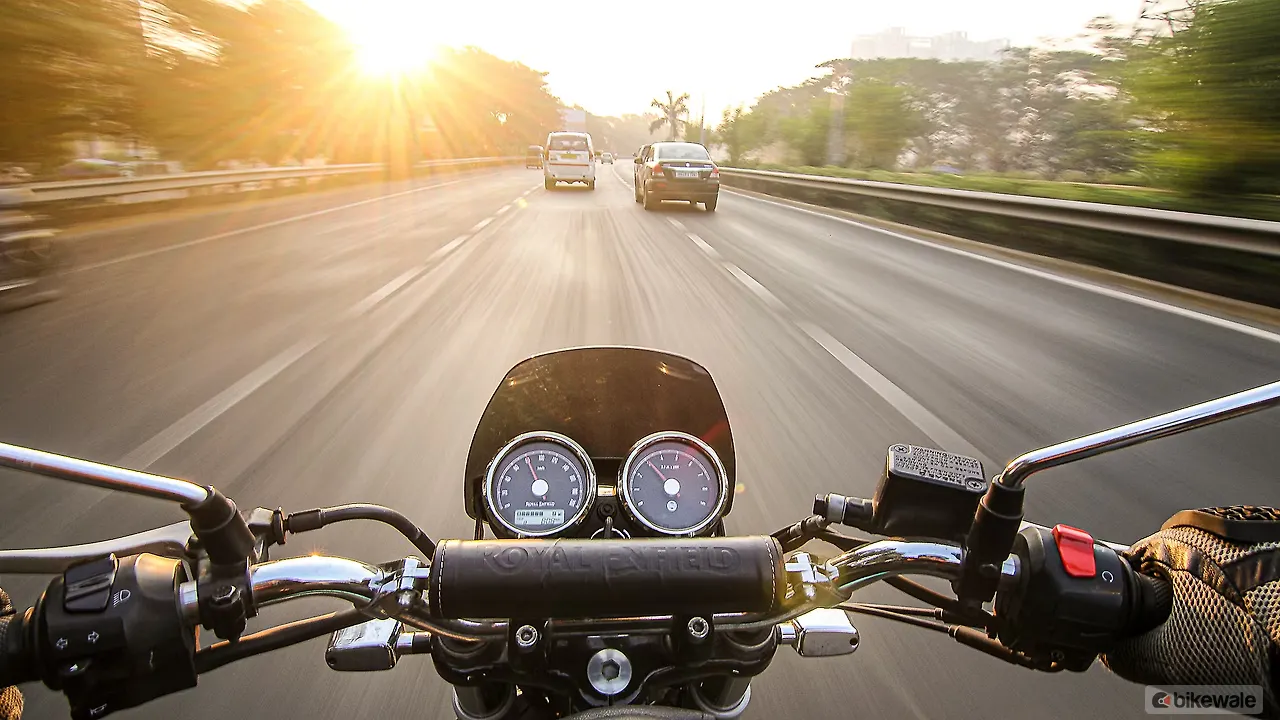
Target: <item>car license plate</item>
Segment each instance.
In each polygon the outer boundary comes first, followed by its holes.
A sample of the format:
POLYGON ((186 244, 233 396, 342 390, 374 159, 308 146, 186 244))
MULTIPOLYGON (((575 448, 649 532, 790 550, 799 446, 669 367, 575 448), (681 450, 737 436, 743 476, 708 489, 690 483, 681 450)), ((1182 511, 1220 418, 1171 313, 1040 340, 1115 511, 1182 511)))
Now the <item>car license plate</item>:
POLYGON ((578 159, 576 155, 572 153, 565 153, 560 156, 560 160, 573 160, 578 159))
POLYGON ((698 179, 700 175, 699 171, 696 169, 674 169, 674 176, 678 179, 698 179))

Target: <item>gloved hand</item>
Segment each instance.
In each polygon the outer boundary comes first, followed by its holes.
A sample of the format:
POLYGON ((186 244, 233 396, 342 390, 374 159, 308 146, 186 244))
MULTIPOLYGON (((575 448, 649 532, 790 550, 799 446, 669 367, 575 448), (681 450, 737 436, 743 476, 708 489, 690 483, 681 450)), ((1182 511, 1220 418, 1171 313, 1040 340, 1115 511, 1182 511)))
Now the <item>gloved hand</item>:
MULTIPOLYGON (((23 698, 17 687, 0 688, 0 720, 19 720, 23 710, 23 698)), ((0 648, 4 644, 10 620, 14 617, 15 611, 7 594, 4 590, 0 588, 0 648)))
POLYGON ((1168 579, 1173 595, 1171 615, 1163 625, 1118 646, 1101 658, 1108 667, 1126 680, 1149 685, 1252 685, 1264 687, 1264 716, 1280 717, 1280 568, 1280 511, 1270 507, 1232 506, 1179 512, 1163 525, 1161 530, 1131 546, 1130 559, 1139 571, 1168 579))

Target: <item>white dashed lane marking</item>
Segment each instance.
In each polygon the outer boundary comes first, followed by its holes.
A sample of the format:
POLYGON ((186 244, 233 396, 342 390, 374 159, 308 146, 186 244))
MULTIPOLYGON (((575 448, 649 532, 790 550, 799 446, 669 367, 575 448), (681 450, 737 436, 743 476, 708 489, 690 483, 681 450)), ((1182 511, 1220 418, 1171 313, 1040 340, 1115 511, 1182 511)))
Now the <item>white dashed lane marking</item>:
POLYGON ((985 459, 975 446, 846 346, 817 325, 801 318, 765 286, 737 265, 722 258, 718 251, 695 233, 685 231, 684 224, 673 218, 667 218, 670 223, 685 234, 702 251, 719 264, 770 308, 789 321, 819 345, 908 420, 919 428, 939 447, 981 459, 985 459))
MULTIPOLYGON (((122 466, 140 469, 149 467, 271 380, 283 372, 334 335, 343 324, 367 314, 402 288, 425 275, 443 259, 510 208, 511 203, 476 224, 470 232, 455 238, 429 255, 424 262, 402 273, 363 298, 337 317, 329 326, 295 343, 273 357, 221 392, 127 454, 120 462, 122 466)), ((324 211, 306 216, 300 216, 257 227, 261 228, 329 212, 324 211)), ((201 240, 206 241, 251 230, 245 229, 201 240)))

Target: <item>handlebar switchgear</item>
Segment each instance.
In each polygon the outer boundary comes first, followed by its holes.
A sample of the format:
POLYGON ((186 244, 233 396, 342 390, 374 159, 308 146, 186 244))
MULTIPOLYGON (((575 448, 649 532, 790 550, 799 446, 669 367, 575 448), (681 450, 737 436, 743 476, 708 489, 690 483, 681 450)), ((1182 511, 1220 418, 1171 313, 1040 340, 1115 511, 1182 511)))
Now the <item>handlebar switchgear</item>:
POLYGON ((1010 592, 1001 592, 996 599, 999 639, 1006 646, 1044 664, 1079 672, 1086 670, 1100 653, 1107 651, 1119 641, 1141 634, 1163 622, 1170 615, 1171 590, 1165 581, 1135 572, 1122 555, 1078 529, 1060 524, 1051 530, 1036 526, 1024 528, 1016 538, 1014 548, 1022 569, 1020 586, 1010 592))
POLYGON ((71 567, 49 585, 32 610, 20 619, 20 627, 10 626, 6 656, 25 654, 27 664, 49 688, 66 693, 73 718, 95 720, 117 710, 133 707, 160 696, 197 685, 195 661, 196 635, 183 621, 176 598, 178 584, 188 579, 180 561, 149 554, 118 558, 113 555, 71 567))

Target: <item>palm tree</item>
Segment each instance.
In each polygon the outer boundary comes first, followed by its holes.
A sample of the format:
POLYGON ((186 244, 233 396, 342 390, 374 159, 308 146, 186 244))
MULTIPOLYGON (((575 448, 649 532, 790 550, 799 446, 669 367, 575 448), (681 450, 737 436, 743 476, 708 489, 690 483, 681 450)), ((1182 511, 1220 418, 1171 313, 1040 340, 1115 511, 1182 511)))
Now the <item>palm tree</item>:
POLYGON ((680 129, 686 122, 681 116, 687 116, 689 112, 686 102, 691 96, 687 93, 682 94, 678 97, 674 97, 672 91, 666 91, 667 99, 665 103, 658 99, 652 99, 651 107, 656 108, 662 115, 650 124, 650 134, 667 125, 670 140, 675 140, 680 129))

